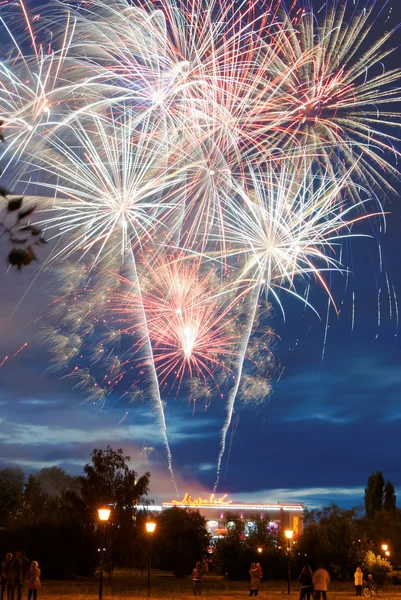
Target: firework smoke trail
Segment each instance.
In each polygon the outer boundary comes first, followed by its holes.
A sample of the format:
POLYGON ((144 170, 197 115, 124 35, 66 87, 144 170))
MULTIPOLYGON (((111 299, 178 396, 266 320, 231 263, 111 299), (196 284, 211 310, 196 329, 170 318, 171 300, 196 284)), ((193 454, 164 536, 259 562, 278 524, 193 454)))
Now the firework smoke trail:
MULTIPOLYGON (((173 170, 169 174, 164 165, 159 164, 164 146, 163 141, 157 147, 150 139, 139 134, 133 129, 128 110, 124 122, 116 122, 111 114, 109 118, 92 115, 73 124, 72 130, 76 144, 67 143, 55 132, 51 150, 43 152, 38 162, 43 174, 47 176, 47 182, 43 179, 39 185, 55 194, 49 217, 39 223, 46 228, 48 238, 61 238, 61 243, 51 259, 64 259, 80 251, 82 259, 90 250, 96 254, 92 266, 118 252, 121 258, 121 268, 128 263, 133 271, 135 287, 140 291, 136 267, 135 250, 152 240, 178 202, 179 193, 173 199, 170 189, 181 182, 180 175, 173 170)), ((175 486, 171 453, 168 441, 164 410, 153 360, 145 313, 141 301, 140 306, 146 347, 150 355, 149 366, 152 378, 152 394, 157 409, 170 472, 175 486)))
POLYGON ((221 465, 226 447, 226 439, 231 423, 234 412, 234 408, 241 380, 243 367, 246 353, 251 335, 258 305, 260 289, 258 284, 252 292, 255 297, 252 303, 251 313, 250 314, 246 329, 241 341, 240 353, 236 375, 236 380, 235 384, 229 393, 226 408, 226 417, 220 433, 220 446, 216 468, 216 478, 212 492, 216 492, 220 478, 221 465))
POLYGON ((134 277, 133 284, 139 296, 139 307, 142 326, 145 332, 144 337, 144 346, 148 356, 147 364, 150 369, 151 375, 151 382, 154 400, 159 417, 159 423, 162 433, 163 441, 167 458, 168 467, 175 490, 178 496, 178 489, 176 484, 172 462, 172 455, 169 443, 166 423, 163 403, 160 392, 158 377, 155 365, 152 346, 148 326, 147 318, 143 304, 141 290, 137 272, 135 257, 131 248, 132 268, 134 277))
POLYGON ((370 199, 360 200, 359 204, 346 204, 341 195, 348 184, 348 177, 338 181, 328 177, 322 178, 312 174, 312 168, 299 171, 297 166, 289 164, 277 174, 272 171, 267 175, 257 172, 251 173, 249 189, 237 189, 242 202, 228 204, 226 217, 227 229, 226 234, 234 255, 245 255, 245 262, 238 282, 239 286, 251 286, 251 292, 255 295, 246 330, 242 342, 242 353, 239 361, 236 382, 229 395, 226 411, 226 417, 222 430, 214 491, 218 486, 222 461, 226 446, 226 438, 232 419, 247 349, 253 328, 261 287, 265 288, 266 297, 273 297, 278 303, 284 315, 284 311, 276 290, 285 290, 307 303, 305 299, 296 292, 294 279, 299 278, 309 279, 313 278, 322 285, 328 295, 329 304, 335 303, 322 274, 326 271, 343 271, 342 265, 334 255, 334 247, 340 244, 342 239, 353 237, 352 225, 360 220, 383 212, 353 216, 357 210, 362 211, 370 199))

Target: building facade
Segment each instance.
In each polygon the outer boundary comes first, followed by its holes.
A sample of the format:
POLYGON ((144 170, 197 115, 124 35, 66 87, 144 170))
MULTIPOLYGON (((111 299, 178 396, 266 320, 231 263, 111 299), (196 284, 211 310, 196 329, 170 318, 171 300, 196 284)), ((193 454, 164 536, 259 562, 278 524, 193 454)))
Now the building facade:
POLYGON ((169 502, 163 502, 162 506, 155 508, 161 510, 174 507, 186 509, 197 509, 206 520, 208 529, 214 539, 224 536, 230 528, 236 527, 240 524, 242 533, 246 536, 252 529, 255 518, 267 519, 271 529, 279 534, 291 529, 293 533, 293 541, 297 540, 303 529, 303 504, 275 504, 271 503, 261 504, 253 504, 234 502, 229 499, 227 494, 220 496, 213 494, 205 498, 201 497, 194 498, 186 493, 182 500, 173 500, 169 502))

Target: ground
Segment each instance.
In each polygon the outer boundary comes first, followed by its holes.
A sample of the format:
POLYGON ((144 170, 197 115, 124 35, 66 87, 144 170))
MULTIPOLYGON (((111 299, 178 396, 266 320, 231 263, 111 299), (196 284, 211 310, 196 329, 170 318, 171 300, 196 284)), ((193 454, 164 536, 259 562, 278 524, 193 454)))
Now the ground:
MULTIPOLYGON (((79 581, 59 582, 43 580, 42 587, 38 593, 38 600, 45 598, 55 600, 97 600, 99 596, 99 579, 85 581, 79 581)), ((147 598, 147 579, 145 574, 117 571, 110 582, 106 576, 103 589, 103 600, 113 600, 133 598, 140 600, 147 598)), ((183 580, 156 572, 152 575, 151 598, 155 600, 170 598, 176 600, 189 600, 194 597, 192 591, 192 582, 190 578, 183 580)), ((222 578, 208 575, 203 581, 202 600, 236 600, 245 599, 248 595, 249 586, 247 582, 240 582, 226 581, 222 578)), ((283 600, 288 599, 287 586, 286 582, 264 582, 259 595, 262 600, 283 600)), ((329 589, 328 600, 352 600, 355 596, 354 586, 350 584, 332 584, 329 589)), ((384 586, 384 596, 386 600, 396 599, 401 600, 401 586, 384 586)), ((297 600, 299 596, 299 585, 294 581, 292 585, 290 600, 297 600)))

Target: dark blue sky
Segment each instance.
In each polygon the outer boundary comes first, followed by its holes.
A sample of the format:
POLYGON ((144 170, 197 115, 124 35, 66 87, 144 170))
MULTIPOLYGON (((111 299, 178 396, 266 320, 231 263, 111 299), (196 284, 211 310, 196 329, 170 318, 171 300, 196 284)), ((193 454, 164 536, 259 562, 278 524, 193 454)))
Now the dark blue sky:
MULTIPOLYGON (((401 342, 395 317, 390 318, 384 275, 379 274, 377 244, 371 239, 352 242, 353 277, 344 293, 344 277, 338 276, 332 281, 332 290, 341 309, 339 318, 331 311, 326 345, 324 347, 326 298, 321 291, 314 291, 313 302, 321 314, 321 320, 294 301, 284 300, 287 316, 285 324, 276 308, 270 323, 280 337, 275 349, 283 370, 280 379, 273 382, 273 392, 268 403, 257 407, 239 406, 234 419, 234 434, 228 438, 230 448, 223 465, 220 489, 242 501, 301 501, 311 506, 333 502, 346 506, 363 503, 363 488, 369 475, 378 468, 401 491, 401 472, 399 458, 401 451, 401 342), (355 325, 352 331, 352 298, 355 294, 355 325), (378 325, 378 292, 381 288, 381 313, 378 325)), ((6 273, 5 266, 0 281, 1 306, 0 321, 0 363, 7 354, 9 358, 0 370, 0 465, 21 465, 27 472, 55 464, 77 474, 95 447, 122 447, 131 457, 137 471, 151 470, 153 497, 166 500, 174 496, 161 439, 155 426, 155 418, 150 410, 132 409, 120 425, 127 409, 112 397, 101 411, 84 401, 71 380, 56 377, 47 372, 46 346, 38 342, 40 322, 34 323, 46 307, 48 290, 57 284, 48 275, 36 281, 28 294, 14 311, 34 277, 34 269, 6 273), (156 447, 157 452, 147 459, 140 453, 144 446, 156 447), (27 345, 14 359, 14 354, 26 341, 27 345)), ((179 492, 210 492, 214 482, 219 433, 224 413, 224 405, 214 405, 206 412, 199 408, 193 416, 183 396, 168 404, 167 421, 179 492)), ((400 199, 395 198, 385 206, 389 211, 387 232, 381 239, 389 279, 401 299, 400 245, 401 221, 400 199)), ((4 255, 7 248, 0 246, 4 255)))

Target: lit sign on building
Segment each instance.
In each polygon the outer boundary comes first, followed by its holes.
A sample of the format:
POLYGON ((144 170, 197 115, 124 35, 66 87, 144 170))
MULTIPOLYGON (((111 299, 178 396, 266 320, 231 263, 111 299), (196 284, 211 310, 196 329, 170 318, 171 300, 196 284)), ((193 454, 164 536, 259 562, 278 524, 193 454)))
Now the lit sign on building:
POLYGON ((292 520, 293 522, 293 528, 292 526, 293 532, 293 536, 295 540, 297 540, 299 536, 299 517, 294 515, 292 520))
POLYGON ((214 505, 222 506, 226 506, 231 504, 232 500, 226 500, 228 494, 224 494, 223 496, 216 498, 214 493, 212 493, 209 498, 204 498, 200 497, 193 499, 192 496, 186 493, 181 501, 176 500, 172 500, 171 503, 174 506, 216 506, 214 505))

